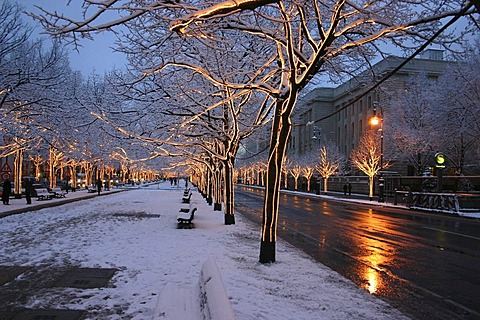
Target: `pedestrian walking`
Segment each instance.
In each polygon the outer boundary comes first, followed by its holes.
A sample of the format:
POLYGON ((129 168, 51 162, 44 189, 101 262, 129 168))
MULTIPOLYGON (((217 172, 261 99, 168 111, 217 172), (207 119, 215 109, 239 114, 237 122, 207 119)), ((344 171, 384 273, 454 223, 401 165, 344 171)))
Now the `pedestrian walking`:
POLYGON ((352 186, 350 182, 348 185, 348 192, 349 196, 351 196, 352 188, 352 186))
POLYGON ((102 183, 101 179, 97 179, 97 184, 96 182, 97 186, 97 190, 99 196, 102 188, 102 183))
POLYGON ((9 199, 11 192, 12 185, 9 179, 6 179, 3 184, 2 187, 3 188, 2 195, 2 201, 4 205, 9 205, 9 199))
POLYGON ((347 195, 347 188, 348 188, 347 184, 344 184, 343 189, 344 195, 347 195))
POLYGON ((25 194, 26 202, 27 204, 31 204, 31 198, 33 186, 31 181, 27 179, 26 181, 25 179, 25 194))

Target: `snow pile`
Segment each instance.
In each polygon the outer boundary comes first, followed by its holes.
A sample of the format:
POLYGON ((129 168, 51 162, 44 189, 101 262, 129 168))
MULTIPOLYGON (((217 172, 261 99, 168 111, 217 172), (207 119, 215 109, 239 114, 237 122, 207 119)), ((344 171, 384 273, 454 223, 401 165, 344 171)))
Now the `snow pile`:
POLYGON ((236 225, 228 226, 223 225, 223 214, 214 211, 197 192, 193 191, 192 202, 197 208, 193 229, 177 229, 177 214, 181 206, 183 190, 166 183, 149 189, 137 189, 98 197, 69 204, 11 216, 0 219, 0 229, 3 244, 0 249, 3 265, 15 265, 32 266, 39 271, 70 265, 85 267, 115 268, 119 270, 113 278, 109 287, 92 289, 59 288, 49 287, 32 293, 25 307, 87 310, 92 319, 152 319, 159 293, 170 282, 182 287, 191 286, 198 282, 200 271, 203 263, 212 257, 219 267, 236 319, 406 319, 404 315, 384 302, 370 295, 327 267, 317 263, 301 251, 280 240, 277 244, 277 263, 265 265, 258 263, 259 245, 259 229, 237 214, 236 225))

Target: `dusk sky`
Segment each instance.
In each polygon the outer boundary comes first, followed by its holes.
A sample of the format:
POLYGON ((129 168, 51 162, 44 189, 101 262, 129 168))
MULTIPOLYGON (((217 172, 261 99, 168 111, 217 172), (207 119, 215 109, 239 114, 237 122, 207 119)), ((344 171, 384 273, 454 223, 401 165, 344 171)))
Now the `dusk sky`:
MULTIPOLYGON (((95 71, 96 74, 102 75, 110 70, 114 68, 122 68, 126 63, 126 57, 122 54, 113 52, 111 48, 114 46, 115 37, 112 33, 104 33, 95 35, 93 41, 85 40, 81 42, 82 47, 77 52, 73 46, 70 46, 70 61, 73 69, 82 71, 85 76, 95 71)), ((79 7, 74 5, 66 6, 67 1, 63 1, 57 0, 53 1, 49 0, 17 0, 18 3, 25 7, 25 11, 37 13, 41 12, 33 6, 37 5, 48 11, 56 11, 64 13, 69 17, 76 17, 80 21, 80 12, 79 7)), ((36 37, 46 37, 48 36, 40 33, 43 32, 42 26, 37 22, 34 22, 32 18, 25 16, 25 21, 30 22, 35 25, 36 37)), ((73 3, 80 4, 80 0, 74 0, 73 3)))
MULTIPOLYGON (((124 54, 113 52, 112 47, 114 47, 115 36, 112 33, 106 32, 94 36, 94 40, 81 40, 82 47, 78 48, 78 53, 73 46, 70 46, 70 61, 73 69, 82 71, 83 75, 88 75, 94 71, 98 74, 102 75, 114 68, 122 68, 127 62, 124 54)), ((68 0, 15 0, 19 3, 24 6, 27 12, 41 13, 35 6, 36 5, 50 12, 56 11, 60 13, 64 13, 67 17, 81 20, 81 10, 80 5, 84 2, 81 0, 72 0, 70 5, 67 6, 68 0)), ((25 16, 25 20, 35 25, 37 37, 47 37, 43 32, 42 26, 38 22, 34 22, 32 18, 25 16)), ((465 21, 456 24, 453 28, 462 31, 465 21)), ((404 54, 397 49, 391 48, 390 53, 401 56, 404 54)), ((434 45, 431 47, 439 47, 434 45)))

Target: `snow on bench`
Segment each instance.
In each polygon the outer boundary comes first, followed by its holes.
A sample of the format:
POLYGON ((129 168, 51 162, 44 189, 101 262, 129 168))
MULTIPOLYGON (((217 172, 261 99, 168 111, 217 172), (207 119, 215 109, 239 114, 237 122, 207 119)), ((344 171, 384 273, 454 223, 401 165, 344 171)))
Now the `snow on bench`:
POLYGON ((54 196, 55 195, 51 193, 47 190, 49 189, 43 188, 45 189, 36 189, 37 199, 38 200, 49 200, 53 198, 54 196))
POLYGON ((180 209, 180 211, 177 215, 177 220, 179 225, 184 225, 188 226, 192 224, 194 217, 194 215, 197 209, 196 207, 190 207, 186 212, 184 208, 180 209))
POLYGON ((61 189, 60 187, 55 187, 57 188, 52 188, 51 191, 56 198, 59 198, 66 197, 67 192, 66 191, 61 189))
POLYGON ((209 258, 202 266, 198 283, 194 287, 186 288, 178 287, 171 283, 167 283, 159 296, 153 319, 156 320, 172 320, 185 319, 194 320, 198 319, 215 320, 234 320, 235 317, 222 281, 220 272, 214 260, 209 258))
POLYGON ((188 203, 186 204, 190 203, 191 198, 192 194, 191 192, 187 195, 189 196, 185 196, 185 194, 182 198, 182 203, 188 203))

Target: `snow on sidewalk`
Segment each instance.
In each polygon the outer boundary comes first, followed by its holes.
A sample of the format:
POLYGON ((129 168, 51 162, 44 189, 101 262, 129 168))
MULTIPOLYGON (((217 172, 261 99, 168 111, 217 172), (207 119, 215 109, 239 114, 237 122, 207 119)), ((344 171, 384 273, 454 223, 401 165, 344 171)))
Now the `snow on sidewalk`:
POLYGON ((137 189, 16 215, 0 219, 0 229, 3 244, 0 248, 1 264, 31 266, 40 270, 68 265, 83 267, 117 268, 111 287, 94 289, 46 288, 33 292, 24 307, 33 308, 87 309, 90 319, 134 319, 151 319, 160 290, 169 282, 182 286, 191 286, 197 282, 202 264, 209 258, 214 258, 221 272, 225 287, 237 319, 407 319, 401 313, 368 293, 330 269, 316 262, 305 254, 282 240, 277 241, 277 263, 265 265, 258 263, 259 245, 259 230, 240 215, 236 215, 236 225, 227 226, 223 225, 223 214, 214 211, 197 192, 193 192, 192 205, 198 206, 193 229, 177 229, 176 217, 182 203, 183 188, 171 188, 169 183, 147 189, 137 189))

